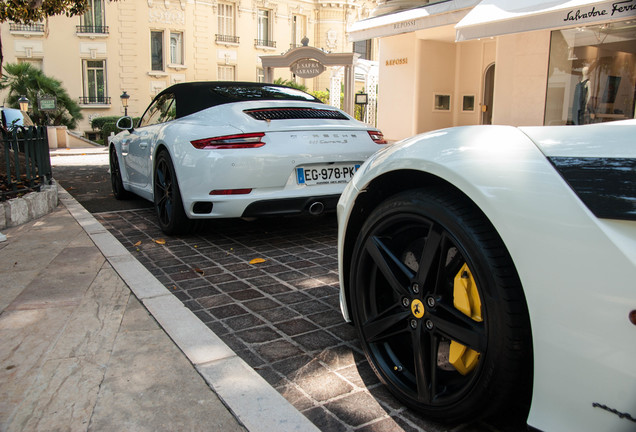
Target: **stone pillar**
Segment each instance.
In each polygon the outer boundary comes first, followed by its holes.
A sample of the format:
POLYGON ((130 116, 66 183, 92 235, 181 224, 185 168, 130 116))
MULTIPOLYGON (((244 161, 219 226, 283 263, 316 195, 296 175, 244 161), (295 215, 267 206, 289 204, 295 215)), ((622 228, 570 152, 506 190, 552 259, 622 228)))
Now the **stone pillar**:
POLYGON ((330 95, 330 100, 329 104, 337 108, 341 108, 340 97, 342 78, 342 67, 332 67, 331 70, 330 95))
POLYGON ((275 68, 269 67, 264 67, 264 71, 263 69, 264 75, 264 82, 267 83, 273 83, 273 69, 275 68))
POLYGON ((50 149, 59 148, 68 148, 68 131, 66 126, 47 126, 47 135, 49 147, 50 149))
POLYGON ((345 74, 344 97, 343 110, 354 117, 354 89, 355 85, 354 66, 348 64, 345 68, 345 74))
POLYGON ((57 139, 57 131, 55 127, 51 126, 47 126, 47 136, 50 150, 51 149, 53 149, 58 148, 57 139))

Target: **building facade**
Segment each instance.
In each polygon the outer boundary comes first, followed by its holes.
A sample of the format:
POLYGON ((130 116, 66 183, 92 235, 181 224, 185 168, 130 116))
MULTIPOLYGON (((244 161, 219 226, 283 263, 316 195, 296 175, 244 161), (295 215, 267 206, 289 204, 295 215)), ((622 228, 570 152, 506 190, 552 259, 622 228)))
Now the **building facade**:
MULTIPOLYGON (((263 81, 263 70, 260 57, 264 55, 281 54, 301 44, 303 38, 308 36, 310 45, 328 52, 351 52, 355 48, 371 55, 369 41, 351 44, 346 37, 346 27, 361 19, 368 17, 374 6, 372 1, 335 0, 325 3, 312 0, 279 1, 261 0, 122 0, 114 2, 106 0, 90 0, 90 11, 79 17, 52 16, 45 22, 25 26, 12 23, 2 24, 2 43, 5 63, 30 62, 46 74, 60 80, 71 96, 80 103, 84 117, 77 130, 91 137, 90 120, 95 117, 124 115, 120 96, 124 90, 129 96, 128 115, 140 116, 154 96, 169 85, 185 81, 216 80, 263 81)), ((330 84, 329 72, 312 79, 296 79, 311 91, 328 89, 330 84)), ((276 78, 295 79, 290 70, 276 70, 276 78)))
POLYGON ((387 0, 380 3, 375 16, 355 23, 349 29, 350 41, 374 39, 379 40, 379 65, 378 126, 388 139, 397 140, 419 133, 446 127, 477 124, 538 125, 582 124, 634 118, 636 91, 636 0, 591 1, 585 0, 552 1, 548 0, 455 0, 414 2, 410 0, 387 0))

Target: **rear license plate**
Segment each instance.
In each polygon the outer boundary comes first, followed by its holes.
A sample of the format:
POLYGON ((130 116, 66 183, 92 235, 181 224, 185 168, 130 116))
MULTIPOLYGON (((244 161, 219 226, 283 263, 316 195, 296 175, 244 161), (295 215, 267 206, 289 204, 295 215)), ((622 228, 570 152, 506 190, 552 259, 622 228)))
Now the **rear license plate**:
POLYGON ((326 164, 322 165, 315 165, 304 167, 296 167, 297 179, 298 184, 303 184, 308 186, 326 184, 330 184, 347 183, 353 176, 360 166, 360 164, 326 164))

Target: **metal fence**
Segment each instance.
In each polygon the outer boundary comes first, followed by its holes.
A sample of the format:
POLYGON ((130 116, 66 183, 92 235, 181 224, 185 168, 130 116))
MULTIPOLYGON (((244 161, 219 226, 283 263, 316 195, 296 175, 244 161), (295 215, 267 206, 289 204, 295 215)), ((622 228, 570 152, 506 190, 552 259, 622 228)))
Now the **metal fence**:
POLYGON ((83 25, 80 25, 76 26, 76 32, 81 34, 84 33, 105 34, 109 34, 109 27, 107 26, 101 26, 83 25))
POLYGON ((51 184, 52 174, 46 127, 17 127, 10 131, 2 130, 0 138, 0 202, 34 191, 39 191, 41 186, 51 184))
POLYGON ((110 105, 111 103, 111 97, 103 96, 81 96, 83 97, 79 97, 79 103, 82 104, 93 104, 110 105))

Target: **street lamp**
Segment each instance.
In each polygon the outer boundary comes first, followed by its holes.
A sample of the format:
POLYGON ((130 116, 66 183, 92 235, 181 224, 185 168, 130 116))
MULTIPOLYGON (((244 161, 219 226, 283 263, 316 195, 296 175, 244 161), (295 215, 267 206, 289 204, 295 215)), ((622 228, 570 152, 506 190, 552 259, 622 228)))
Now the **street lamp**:
POLYGON ((29 105, 29 100, 23 94, 19 99, 18 101, 20 110, 27 113, 29 105))
POLYGON ((126 91, 122 91, 124 92, 120 95, 121 102, 124 108, 125 112, 125 116, 127 116, 127 113, 128 101, 130 97, 130 95, 128 95, 126 91))

